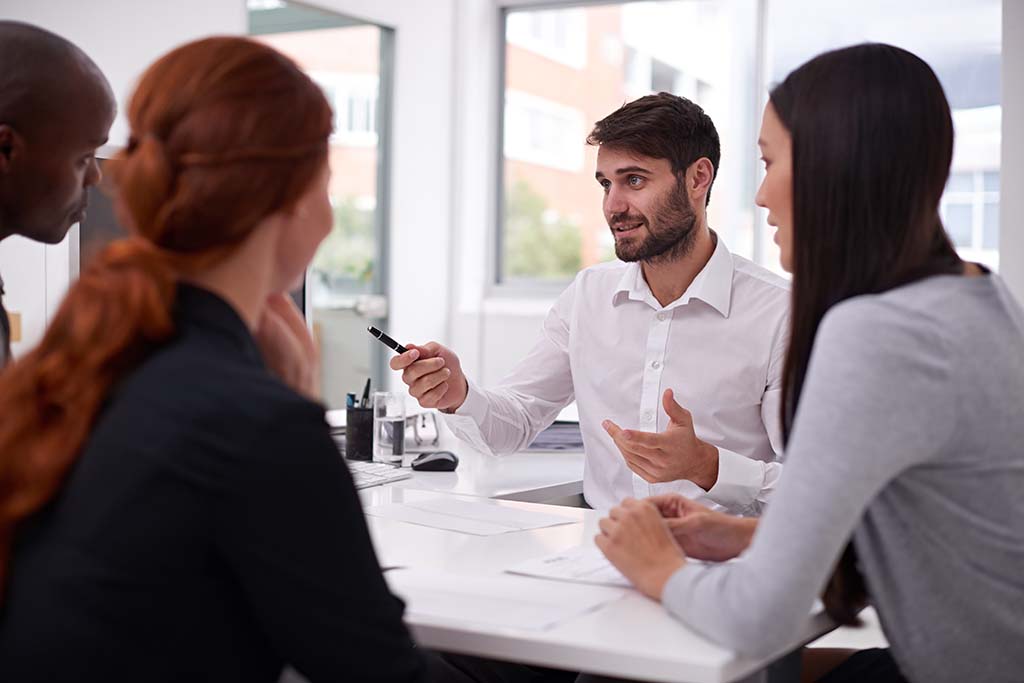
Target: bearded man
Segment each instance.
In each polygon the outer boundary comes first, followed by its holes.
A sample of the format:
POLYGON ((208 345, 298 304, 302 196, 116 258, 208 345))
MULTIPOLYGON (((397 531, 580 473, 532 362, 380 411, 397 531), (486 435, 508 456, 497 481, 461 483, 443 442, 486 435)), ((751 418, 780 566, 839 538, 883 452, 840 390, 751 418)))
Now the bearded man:
POLYGON ((788 285, 783 279, 731 252, 708 224, 707 207, 720 159, 720 142, 714 123, 696 103, 664 92, 630 102, 597 123, 586 141, 598 147, 595 178, 603 189, 603 209, 620 260, 585 268, 559 297, 547 316, 539 341, 498 386, 485 390, 467 379, 455 352, 437 343, 406 345, 409 350, 390 361, 421 406, 440 409, 456 436, 489 453, 500 454, 524 449, 574 399, 577 404, 585 450, 584 499, 592 508, 609 509, 628 497, 642 498, 673 492, 737 514, 758 515, 779 480, 781 378, 787 337, 788 285))

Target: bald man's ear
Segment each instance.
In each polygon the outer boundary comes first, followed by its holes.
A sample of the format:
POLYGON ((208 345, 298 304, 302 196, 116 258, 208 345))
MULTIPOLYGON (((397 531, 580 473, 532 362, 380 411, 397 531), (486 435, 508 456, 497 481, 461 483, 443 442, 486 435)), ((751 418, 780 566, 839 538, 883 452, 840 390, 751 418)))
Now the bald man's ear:
POLYGON ((0 173, 8 171, 12 163, 21 153, 24 143, 22 138, 13 127, 8 124, 0 124, 0 173))

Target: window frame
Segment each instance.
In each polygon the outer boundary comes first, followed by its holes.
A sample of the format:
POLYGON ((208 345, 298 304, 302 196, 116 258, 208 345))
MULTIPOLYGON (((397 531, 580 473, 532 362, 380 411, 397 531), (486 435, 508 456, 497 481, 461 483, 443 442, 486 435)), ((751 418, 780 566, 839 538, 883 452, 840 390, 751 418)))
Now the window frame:
POLYGON ((997 247, 993 249, 985 247, 986 209, 989 205, 995 205, 998 209, 1001 221, 1001 180, 1002 174, 1000 169, 982 168, 961 169, 951 172, 950 177, 957 175, 965 175, 969 177, 972 185, 971 189, 946 189, 940 201, 940 215, 948 233, 948 212, 950 205, 968 207, 971 212, 971 235, 970 244, 962 245, 953 243, 957 250, 969 255, 982 254, 994 251, 1000 261, 1001 250, 997 247), (996 189, 985 189, 985 176, 994 174, 998 177, 996 189))
MULTIPOLYGON (((378 31, 378 68, 375 101, 371 101, 373 131, 368 133, 332 131, 330 143, 352 146, 375 146, 377 159, 376 167, 374 221, 375 261, 369 296, 382 297, 388 302, 387 312, 375 324, 386 326, 391 314, 390 270, 392 222, 391 218, 393 121, 397 41, 396 28, 379 21, 362 18, 343 9, 323 5, 305 0, 283 0, 284 8, 270 8, 270 12, 290 12, 290 7, 319 14, 316 19, 276 24, 273 17, 255 15, 245 2, 247 26, 246 36, 254 37, 303 31, 373 25, 378 31)), ((351 86, 360 79, 338 79, 316 70, 306 72, 323 91, 330 101, 336 123, 339 116, 336 105, 338 93, 359 91, 351 86)), ((385 386, 390 373, 388 357, 382 345, 371 343, 369 364, 371 373, 377 386, 385 386)), ((312 262, 305 272, 302 285, 303 311, 307 324, 312 329, 314 304, 311 286, 312 262)), ((336 297, 347 298, 348 292, 338 292, 336 297)), ((361 294, 354 292, 350 295, 355 298, 361 294)))

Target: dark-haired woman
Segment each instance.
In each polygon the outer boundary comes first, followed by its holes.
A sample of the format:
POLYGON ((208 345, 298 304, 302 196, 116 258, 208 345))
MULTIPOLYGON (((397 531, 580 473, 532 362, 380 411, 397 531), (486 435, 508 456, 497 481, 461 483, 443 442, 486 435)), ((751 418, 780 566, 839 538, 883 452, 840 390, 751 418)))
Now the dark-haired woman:
POLYGON ((331 225, 327 157, 332 113, 320 89, 289 60, 264 45, 238 38, 210 38, 175 49, 146 70, 127 111, 133 137, 114 168, 118 208, 135 236, 111 245, 73 287, 37 349, 5 370, 0 381, 0 571, 4 589, 0 618, 0 677, 5 683, 83 681, 276 681, 287 662, 314 681, 403 682, 464 679, 416 650, 402 620, 402 604, 388 592, 372 548, 356 493, 315 401, 313 346, 300 316, 283 295, 302 274, 331 225))
POLYGON ((602 521, 597 544, 628 577, 691 627, 734 649, 764 656, 779 652, 823 592, 827 611, 842 623, 850 623, 867 601, 875 607, 891 648, 852 657, 821 680, 1017 682, 1024 676, 1024 314, 998 276, 959 259, 939 220, 939 204, 952 158, 953 131, 949 106, 933 71, 912 53, 886 45, 863 45, 823 54, 795 70, 770 95, 759 140, 767 169, 757 202, 768 209, 784 267, 793 273, 791 344, 783 377, 787 471, 767 512, 759 521, 734 519, 672 497, 625 502, 602 521), (686 556, 737 560, 721 565, 686 563, 686 556))

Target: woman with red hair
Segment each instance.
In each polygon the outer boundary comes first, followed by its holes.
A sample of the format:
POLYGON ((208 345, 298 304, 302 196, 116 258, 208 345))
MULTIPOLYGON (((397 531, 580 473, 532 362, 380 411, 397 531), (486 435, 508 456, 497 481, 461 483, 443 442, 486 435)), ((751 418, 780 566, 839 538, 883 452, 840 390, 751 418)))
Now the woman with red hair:
POLYGON ((0 584, 4 588, 0 629, 0 679, 7 681, 275 681, 288 663, 312 680, 384 681, 463 680, 438 660, 418 652, 402 622, 402 603, 387 592, 350 476, 328 432, 316 393, 313 342, 285 292, 299 279, 331 225, 327 155, 333 115, 322 93, 290 60, 265 46, 242 38, 210 38, 175 49, 146 70, 129 105, 131 139, 113 169, 118 210, 134 236, 110 245, 73 287, 38 347, 0 376, 0 584))

